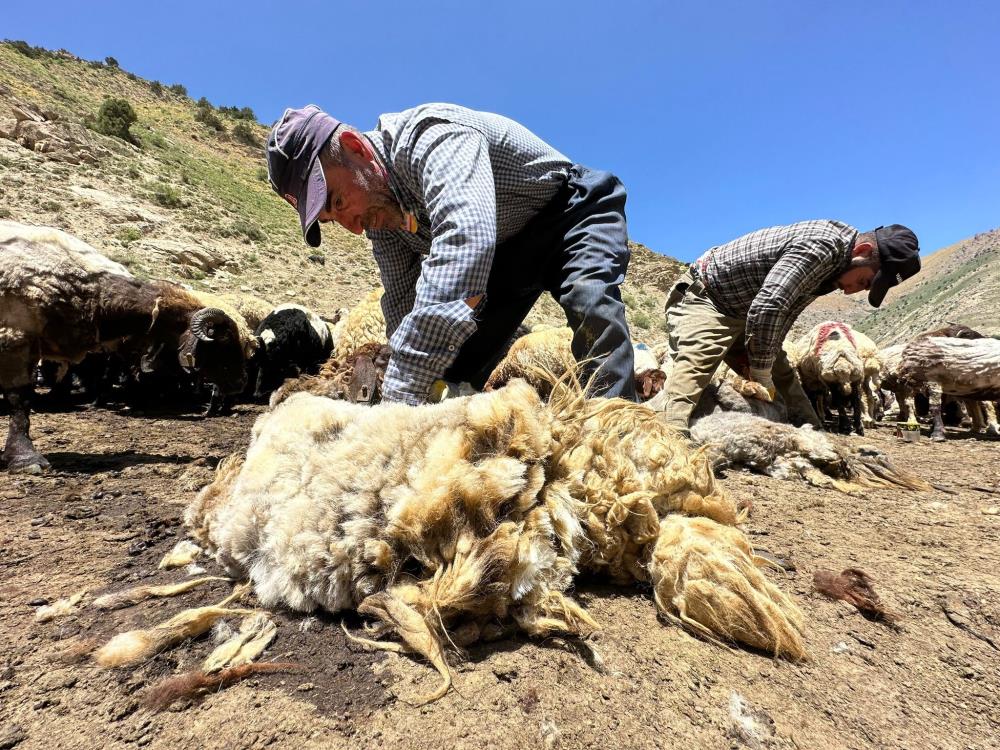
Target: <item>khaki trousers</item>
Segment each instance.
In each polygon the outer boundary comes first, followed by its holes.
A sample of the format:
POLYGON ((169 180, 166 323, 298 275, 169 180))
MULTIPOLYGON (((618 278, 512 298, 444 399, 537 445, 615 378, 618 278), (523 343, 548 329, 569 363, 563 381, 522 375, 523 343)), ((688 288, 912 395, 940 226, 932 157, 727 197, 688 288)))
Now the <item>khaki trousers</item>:
MULTIPOLYGON (((740 361, 745 362, 745 319, 729 317, 720 312, 708 297, 701 282, 694 279, 688 271, 677 280, 667 301, 666 314, 669 353, 673 361, 673 367, 665 387, 668 395, 663 414, 667 423, 687 434, 691 414, 721 363, 725 360, 737 373, 741 370, 740 361)), ((784 351, 779 351, 772 368, 772 376, 777 390, 785 401, 790 414, 821 429, 821 425, 784 351)))

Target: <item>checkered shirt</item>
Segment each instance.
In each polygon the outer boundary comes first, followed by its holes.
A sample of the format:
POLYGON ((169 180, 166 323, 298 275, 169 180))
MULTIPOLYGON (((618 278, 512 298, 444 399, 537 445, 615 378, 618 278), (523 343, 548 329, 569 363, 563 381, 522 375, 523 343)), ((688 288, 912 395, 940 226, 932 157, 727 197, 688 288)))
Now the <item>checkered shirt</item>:
POLYGON ((758 230, 709 250, 694 263, 695 272, 704 284, 707 294, 720 312, 731 317, 746 317, 746 346, 751 368, 770 369, 790 328, 801 312, 818 296, 835 290, 837 278, 849 268, 852 251, 858 231, 845 223, 829 220, 816 220, 758 230))
POLYGON ((456 358, 462 345, 477 330, 473 311, 463 300, 485 294, 496 246, 520 231, 553 197, 566 180, 572 162, 522 126, 504 117, 447 104, 427 104, 399 113, 381 115, 375 130, 365 133, 390 173, 390 184, 403 209, 415 215, 419 225, 415 234, 402 230, 375 230, 368 232, 385 290, 382 302, 392 354, 383 384, 383 399, 414 404, 424 403, 434 379, 441 377, 456 358))

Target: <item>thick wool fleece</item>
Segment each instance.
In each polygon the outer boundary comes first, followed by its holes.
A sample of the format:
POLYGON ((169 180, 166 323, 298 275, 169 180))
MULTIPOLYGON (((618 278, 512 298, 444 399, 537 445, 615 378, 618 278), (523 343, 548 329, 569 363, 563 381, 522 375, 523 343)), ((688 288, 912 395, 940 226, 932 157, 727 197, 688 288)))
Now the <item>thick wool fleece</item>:
MULTIPOLYGON (((416 408, 395 404, 366 407, 298 393, 258 420, 245 461, 235 457, 221 464, 215 481, 201 492, 184 517, 192 532, 234 575, 250 577, 264 606, 282 604, 299 610, 352 608, 379 619, 404 640, 395 650, 415 650, 427 657, 449 679, 440 644, 471 622, 476 633, 497 621, 512 621, 527 634, 588 634, 599 625, 565 593, 580 569, 602 572, 619 581, 663 579, 652 556, 664 519, 702 515, 729 532, 709 540, 726 548, 706 557, 704 536, 680 535, 681 544, 697 542, 697 549, 676 552, 690 565, 704 558, 701 571, 726 561, 727 570, 748 571, 755 566, 745 536, 733 527, 738 515, 734 502, 716 485, 706 453, 693 451, 648 408, 619 400, 586 399, 578 383, 557 382, 546 405, 527 383, 517 380, 497 391, 416 408)), ((798 632, 801 617, 788 599, 775 600, 760 578, 704 574, 715 585, 728 588, 717 596, 721 602, 763 597, 788 627, 747 637, 741 628, 726 629, 719 618, 699 623, 724 640, 738 640, 794 657, 802 655, 801 642, 786 648, 787 628, 798 632)), ((659 601, 665 613, 697 622, 705 608, 684 605, 684 590, 659 601)))

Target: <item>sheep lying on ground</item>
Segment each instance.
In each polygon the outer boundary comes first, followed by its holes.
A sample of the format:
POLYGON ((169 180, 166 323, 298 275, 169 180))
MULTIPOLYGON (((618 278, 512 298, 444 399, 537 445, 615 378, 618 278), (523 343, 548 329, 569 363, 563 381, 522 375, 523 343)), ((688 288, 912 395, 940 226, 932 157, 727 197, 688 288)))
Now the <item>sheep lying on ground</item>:
POLYGON ((851 432, 851 423, 846 414, 846 399, 850 398, 853 409, 853 430, 863 436, 862 415, 863 411, 862 398, 863 384, 865 377, 865 364, 858 350, 855 331, 846 324, 834 321, 827 321, 816 326, 796 343, 798 358, 798 369, 803 387, 813 400, 817 415, 825 414, 825 398, 828 393, 838 412, 838 426, 841 433, 851 432))
POLYGON ((342 361, 333 356, 323 364, 318 374, 301 376, 286 380, 271 396, 269 405, 273 408, 295 393, 302 391, 328 398, 372 405, 381 402, 381 388, 389 358, 389 346, 370 343, 362 346, 342 361))
POLYGON ((10 470, 39 471, 49 464, 35 449, 29 437, 30 406, 34 393, 34 368, 40 359, 78 363, 89 352, 119 347, 126 340, 138 351, 147 351, 146 359, 169 355, 178 368, 193 372, 227 393, 241 391, 246 381, 246 357, 235 321, 220 309, 206 306, 186 290, 166 282, 142 282, 83 242, 57 229, 0 222, 0 388, 10 411, 10 428, 1 463, 10 470))
POLYGON ((802 658, 802 615, 790 599, 761 575, 746 537, 733 526, 739 517, 734 503, 715 482, 705 455, 693 452, 646 407, 615 399, 586 399, 578 383, 554 383, 548 404, 526 382, 515 381, 496 391, 415 408, 391 403, 369 408, 298 393, 257 421, 245 459, 236 455, 220 465, 215 481, 201 492, 184 514, 189 530, 232 574, 250 577, 263 606, 284 605, 300 611, 352 609, 380 621, 379 633, 395 632, 403 643, 370 643, 387 649, 423 653, 445 678, 436 699, 451 685, 443 644, 491 637, 502 623, 512 623, 530 635, 588 635, 600 625, 566 593, 578 572, 601 572, 616 581, 650 580, 661 614, 709 638, 740 642, 788 658, 802 658))
MULTIPOLYGON (((544 397, 548 395, 551 386, 550 375, 561 376, 578 366, 570 348, 574 332, 568 327, 546 327, 537 328, 515 339, 506 354, 495 367, 486 382, 484 390, 489 391, 499 388, 516 378, 526 380, 544 397)), ((635 362, 634 367, 637 395, 641 401, 646 401, 661 393, 667 377, 652 351, 643 344, 634 345, 635 362)))
POLYGON ((918 477, 896 468, 884 453, 870 447, 862 447, 856 451, 837 445, 832 438, 808 425, 796 428, 788 424, 777 423, 752 414, 733 412, 718 412, 694 421, 691 428, 692 441, 709 449, 715 467, 742 466, 782 479, 799 476, 815 486, 830 487, 850 494, 871 487, 901 487, 913 490, 930 490, 931 485, 918 477))

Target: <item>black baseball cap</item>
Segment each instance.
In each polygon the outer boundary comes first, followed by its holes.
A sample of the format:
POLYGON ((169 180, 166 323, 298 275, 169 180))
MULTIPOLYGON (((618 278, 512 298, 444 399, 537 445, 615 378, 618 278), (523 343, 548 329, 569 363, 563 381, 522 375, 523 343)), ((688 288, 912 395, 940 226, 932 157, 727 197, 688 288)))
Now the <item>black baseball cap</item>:
POLYGON ((272 188, 298 211, 305 241, 312 247, 319 247, 321 240, 317 219, 327 200, 327 186, 319 157, 320 153, 341 122, 311 104, 299 109, 286 109, 281 117, 274 125, 267 140, 265 150, 269 178, 272 188))
POLYGON ((921 267, 917 237, 910 229, 902 225, 895 224, 874 229, 880 263, 880 267, 873 279, 870 288, 868 298, 869 303, 876 308, 880 306, 890 288, 917 274, 921 267))

